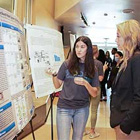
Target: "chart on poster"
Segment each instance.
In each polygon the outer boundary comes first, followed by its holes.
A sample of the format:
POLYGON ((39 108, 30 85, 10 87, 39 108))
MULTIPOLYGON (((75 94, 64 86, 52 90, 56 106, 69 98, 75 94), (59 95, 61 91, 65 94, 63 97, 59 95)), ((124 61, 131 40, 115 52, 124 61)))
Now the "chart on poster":
POLYGON ((27 35, 28 47, 29 51, 30 63, 32 74, 32 75, 36 97, 42 97, 50 94, 56 91, 56 90, 53 85, 52 78, 51 76, 46 74, 45 70, 49 67, 50 67, 57 71, 64 60, 64 53, 62 39, 62 34, 56 30, 50 28, 42 27, 34 25, 28 25, 30 24, 26 25, 27 35))
POLYGON ((28 66, 26 58, 25 47, 25 42, 23 26, 19 19, 11 13, 1 8, 0 9, 0 82, 1 80, 0 89, 0 139, 4 140, 8 140, 11 139, 17 135, 25 126, 28 123, 32 116, 34 112, 34 106, 32 101, 31 90, 31 86, 29 78, 28 70, 28 66))

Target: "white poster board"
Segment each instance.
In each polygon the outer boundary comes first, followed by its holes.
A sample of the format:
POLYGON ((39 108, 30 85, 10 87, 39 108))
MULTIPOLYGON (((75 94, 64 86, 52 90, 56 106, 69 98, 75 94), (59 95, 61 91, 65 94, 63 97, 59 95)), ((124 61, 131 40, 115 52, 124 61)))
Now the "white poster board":
POLYGON ((3 140, 10 140, 14 138, 25 126, 28 123, 32 116, 34 111, 34 108, 31 95, 31 86, 28 73, 28 67, 26 59, 25 50, 25 41, 24 37, 23 26, 18 19, 18 18, 11 13, 1 8, 0 9, 0 83, 1 81, 0 88, 0 139, 3 140))
POLYGON ((28 25, 30 24, 26 25, 27 34, 27 38, 29 53, 31 69, 32 73, 32 77, 35 91, 36 97, 42 97, 50 94, 56 91, 53 84, 52 79, 52 77, 45 72, 48 67, 53 67, 57 72, 64 59, 64 53, 62 39, 62 34, 56 30, 49 28, 42 27, 34 25, 28 25))

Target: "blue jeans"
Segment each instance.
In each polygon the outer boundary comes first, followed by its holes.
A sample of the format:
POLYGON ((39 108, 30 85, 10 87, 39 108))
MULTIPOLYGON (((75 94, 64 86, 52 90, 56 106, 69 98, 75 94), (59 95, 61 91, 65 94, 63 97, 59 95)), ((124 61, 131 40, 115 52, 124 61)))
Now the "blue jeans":
POLYGON ((84 130, 85 130, 86 123, 89 115, 89 106, 86 107, 78 109, 65 109, 57 107, 57 126, 58 140, 69 140, 70 138, 70 134, 71 126, 73 126, 73 131, 72 140, 82 140, 84 130))

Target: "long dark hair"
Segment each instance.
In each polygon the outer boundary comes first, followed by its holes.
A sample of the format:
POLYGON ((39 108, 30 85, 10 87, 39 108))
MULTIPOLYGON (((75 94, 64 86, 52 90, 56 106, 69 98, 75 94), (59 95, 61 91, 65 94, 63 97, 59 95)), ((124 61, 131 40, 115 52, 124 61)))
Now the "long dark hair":
POLYGON ((80 73, 79 62, 80 59, 77 57, 75 49, 76 45, 78 41, 81 41, 87 45, 87 51, 84 64, 84 75, 90 78, 93 78, 94 77, 95 69, 93 55, 92 45, 91 41, 88 37, 84 36, 79 36, 81 37, 77 38, 74 44, 73 51, 70 57, 68 64, 68 69, 69 71, 72 75, 76 75, 80 73))
POLYGON ((106 60, 106 57, 104 52, 101 48, 99 51, 99 55, 97 59, 103 63, 103 66, 106 60))

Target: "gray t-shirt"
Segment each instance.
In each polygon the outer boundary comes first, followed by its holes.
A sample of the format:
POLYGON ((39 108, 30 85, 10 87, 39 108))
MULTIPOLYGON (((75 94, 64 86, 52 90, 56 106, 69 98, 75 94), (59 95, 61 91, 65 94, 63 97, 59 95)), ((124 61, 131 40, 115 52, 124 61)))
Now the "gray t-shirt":
POLYGON ((99 76, 103 76, 104 75, 103 70, 103 66, 102 62, 96 59, 94 59, 95 66, 97 67, 98 74, 99 76))
POLYGON ((84 63, 80 63, 80 74, 75 76, 72 76, 68 70, 67 68, 67 64, 65 61, 61 66, 58 72, 57 78, 63 81, 64 81, 62 90, 59 97, 58 103, 58 107, 68 109, 77 109, 85 107, 89 105, 89 93, 85 86, 78 85, 74 83, 74 78, 77 77, 82 77, 88 81, 93 87, 99 87, 98 73, 96 70, 95 73, 94 78, 88 78, 84 76, 84 63))

